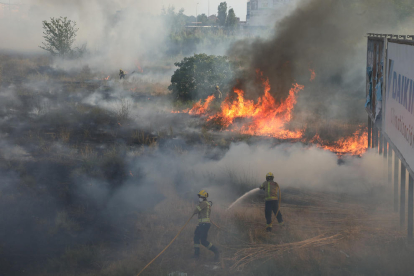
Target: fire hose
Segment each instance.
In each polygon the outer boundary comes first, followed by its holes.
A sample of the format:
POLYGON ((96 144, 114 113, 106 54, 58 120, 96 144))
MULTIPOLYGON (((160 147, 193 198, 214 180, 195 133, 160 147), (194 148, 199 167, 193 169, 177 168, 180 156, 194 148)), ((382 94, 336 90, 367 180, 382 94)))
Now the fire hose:
MULTIPOLYGON (((147 268, 162 254, 166 251, 166 250, 175 240, 184 229, 190 221, 194 215, 194 213, 187 221, 179 231, 176 235, 166 247, 154 258, 137 274, 137 276, 141 275, 142 272, 147 268)), ((219 229, 225 231, 216 224, 213 221, 212 224, 216 226, 219 229)))
POLYGON ((168 247, 172 244, 184 229, 190 221, 194 215, 194 213, 187 221, 176 235, 166 247, 153 259, 136 275, 138 276, 148 267, 163 253, 165 252, 168 247))

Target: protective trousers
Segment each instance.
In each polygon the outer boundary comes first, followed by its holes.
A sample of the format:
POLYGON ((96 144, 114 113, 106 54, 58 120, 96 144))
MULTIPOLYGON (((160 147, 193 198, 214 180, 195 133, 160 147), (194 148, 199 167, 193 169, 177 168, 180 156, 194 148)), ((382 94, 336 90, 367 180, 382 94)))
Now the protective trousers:
POLYGON ((200 243, 205 247, 208 249, 210 249, 213 245, 209 242, 207 240, 208 232, 210 228, 210 223, 200 223, 196 228, 194 234, 194 246, 195 248, 199 248, 200 247, 200 243))
POLYGON ((213 244, 208 241, 207 240, 208 232, 210 228, 210 223, 200 223, 196 228, 194 234, 194 247, 195 251, 194 252, 194 256, 197 257, 199 256, 200 248, 200 243, 205 247, 215 253, 216 259, 218 259, 218 250, 213 244))
POLYGON ((272 212, 276 215, 277 212, 277 216, 276 217, 279 223, 282 223, 283 221, 282 215, 280 211, 278 213, 278 200, 273 200, 269 201, 266 201, 265 204, 265 215, 266 219, 267 227, 272 227, 272 212))

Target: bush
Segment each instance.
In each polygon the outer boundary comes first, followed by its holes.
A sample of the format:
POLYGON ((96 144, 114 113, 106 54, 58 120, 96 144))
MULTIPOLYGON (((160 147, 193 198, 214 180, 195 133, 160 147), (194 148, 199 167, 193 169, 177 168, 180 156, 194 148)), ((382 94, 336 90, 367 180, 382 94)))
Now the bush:
POLYGON ((175 63, 178 68, 171 78, 171 85, 167 88, 171 91, 175 101, 183 101, 204 99, 215 92, 215 87, 218 86, 223 93, 229 89, 229 82, 231 81, 233 74, 233 67, 227 57, 202 54, 197 54, 193 56, 184 58, 181 62, 175 63))

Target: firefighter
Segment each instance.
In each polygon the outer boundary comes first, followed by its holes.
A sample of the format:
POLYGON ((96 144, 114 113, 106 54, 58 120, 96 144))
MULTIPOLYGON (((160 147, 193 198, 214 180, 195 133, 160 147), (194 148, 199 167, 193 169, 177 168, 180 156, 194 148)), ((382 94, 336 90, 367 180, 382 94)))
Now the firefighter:
POLYGON ((217 100, 221 99, 222 97, 222 92, 220 90, 218 85, 216 85, 215 90, 216 90, 215 92, 215 96, 217 100))
POLYGON ((266 229, 267 233, 272 231, 272 212, 275 214, 279 225, 281 226, 284 224, 281 213, 279 209, 280 192, 280 188, 278 184, 274 180, 273 182, 274 177, 273 173, 269 172, 266 176, 266 181, 259 188, 265 191, 265 207, 266 229))
POLYGON ((194 254, 193 258, 199 259, 200 249, 200 244, 202 245, 214 253, 215 255, 214 261, 219 261, 219 253, 218 248, 208 241, 207 240, 208 232, 210 228, 210 217, 212 202, 207 200, 208 194, 204 189, 198 193, 199 201, 200 202, 196 209, 195 208, 194 214, 198 214, 199 223, 195 230, 194 235, 194 254))
POLYGON ((125 77, 125 72, 121 69, 120 68, 119 75, 120 79, 126 78, 125 77))

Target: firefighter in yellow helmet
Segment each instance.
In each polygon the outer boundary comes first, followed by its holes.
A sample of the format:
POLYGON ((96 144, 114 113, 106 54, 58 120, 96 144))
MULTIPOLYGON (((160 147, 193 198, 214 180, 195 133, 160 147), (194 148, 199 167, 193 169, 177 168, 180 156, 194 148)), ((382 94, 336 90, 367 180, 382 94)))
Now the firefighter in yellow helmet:
POLYGON ((216 85, 215 90, 215 96, 216 100, 218 100, 222 98, 222 92, 220 90, 218 85, 216 85))
POLYGON ((194 235, 194 258, 199 258, 200 250, 200 244, 212 251, 215 255, 214 261, 219 261, 219 253, 218 248, 208 241, 207 240, 208 232, 210 228, 210 217, 212 202, 207 200, 208 194, 204 189, 198 193, 199 200, 199 204, 195 210, 194 209, 194 214, 198 214, 199 223, 195 230, 194 235))
POLYGON ((274 181, 274 177, 273 173, 269 172, 266 176, 266 181, 259 188, 265 191, 265 209, 266 227, 266 231, 271 232, 272 230, 272 211, 276 215, 279 225, 284 225, 282 215, 279 209, 280 196, 281 196, 280 192, 280 188, 278 184, 274 181))
POLYGON ((125 74, 126 75, 124 71, 121 69, 120 68, 119 75, 120 79, 121 79, 125 78, 125 74))

